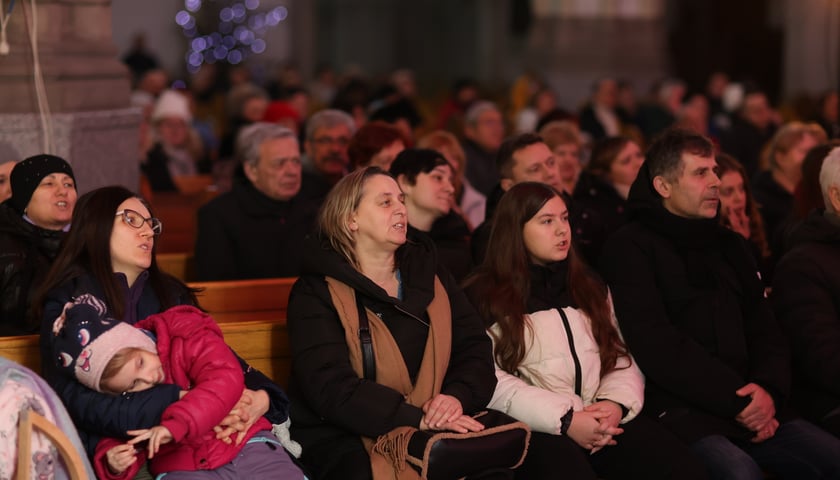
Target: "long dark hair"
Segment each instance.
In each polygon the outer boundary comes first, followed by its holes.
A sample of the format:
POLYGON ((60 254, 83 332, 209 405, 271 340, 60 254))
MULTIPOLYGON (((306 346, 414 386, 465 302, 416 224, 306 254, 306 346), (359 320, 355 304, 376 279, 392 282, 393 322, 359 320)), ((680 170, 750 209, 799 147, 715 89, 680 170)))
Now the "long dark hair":
MULTIPOLYGON (((124 318, 125 307, 122 289, 113 272, 110 250, 110 241, 115 219, 115 214, 120 204, 130 198, 137 198, 152 212, 148 204, 131 191, 121 186, 108 186, 91 191, 81 196, 75 206, 70 230, 63 241, 59 253, 45 279, 37 296, 38 300, 35 306, 39 319, 47 295, 50 291, 75 278, 88 274, 94 277, 97 283, 102 287, 107 307, 115 318, 124 318)), ((176 278, 161 271, 156 264, 156 241, 152 251, 152 260, 148 269, 149 275, 149 284, 159 300, 163 309, 175 306, 182 295, 187 295, 194 305, 198 305, 195 295, 195 291, 176 278)))
MULTIPOLYGON (((725 173, 732 172, 738 173, 742 180, 745 193, 746 201, 745 210, 749 218, 750 234, 749 241, 755 245, 763 258, 769 257, 771 253, 765 233, 764 224, 759 210, 759 206, 754 197, 751 190, 751 185, 745 168, 740 162, 730 155, 723 153, 716 153, 715 158, 718 168, 717 174, 720 179, 725 173)), ((720 216, 720 223, 729 229, 728 220, 722 213, 720 216)))
MULTIPOLYGON (((551 186, 535 182, 523 182, 514 186, 504 194, 494 214, 493 227, 488 244, 488 251, 494 254, 486 256, 483 264, 466 280, 465 285, 474 295, 475 306, 484 318, 498 325, 499 334, 491 332, 495 341, 494 357, 499 366, 510 374, 515 372, 525 356, 525 328, 531 328, 526 319, 526 306, 530 293, 529 255, 524 241, 523 232, 524 225, 553 197, 563 197, 551 186)), ((629 356, 627 348, 612 323, 610 308, 607 299, 607 287, 580 258, 572 246, 568 255, 568 283, 572 299, 590 319, 593 336, 599 348, 602 376, 615 369, 618 359, 623 356, 629 356)))

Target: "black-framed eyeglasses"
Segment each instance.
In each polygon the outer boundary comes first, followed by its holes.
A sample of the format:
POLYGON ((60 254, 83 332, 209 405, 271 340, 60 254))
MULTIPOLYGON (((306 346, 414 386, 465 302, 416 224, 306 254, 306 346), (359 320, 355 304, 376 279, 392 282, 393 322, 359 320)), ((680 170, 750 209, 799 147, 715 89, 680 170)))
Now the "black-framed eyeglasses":
POLYGON ((125 210, 118 211, 115 216, 122 216, 124 222, 131 227, 138 229, 142 228, 145 223, 148 223, 152 230, 154 235, 160 235, 162 232, 162 222, 158 219, 153 217, 149 218, 145 218, 139 213, 130 209, 123 209, 125 210))

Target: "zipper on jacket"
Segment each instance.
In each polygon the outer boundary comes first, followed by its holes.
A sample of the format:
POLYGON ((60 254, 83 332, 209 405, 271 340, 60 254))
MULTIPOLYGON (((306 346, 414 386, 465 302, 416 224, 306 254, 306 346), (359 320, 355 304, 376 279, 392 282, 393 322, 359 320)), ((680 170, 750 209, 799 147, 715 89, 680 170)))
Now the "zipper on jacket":
POLYGON ((395 303, 394 304, 394 308, 400 312, 414 319, 422 324, 428 328, 430 328, 430 323, 428 322, 423 321, 422 319, 406 310, 399 305, 395 303))
POLYGON ((567 316, 562 308, 557 308, 562 320, 566 331, 571 355, 574 363, 575 371, 575 393, 582 398, 581 392, 582 388, 582 382, 581 378, 582 374, 581 364, 577 355, 575 347, 573 334, 567 316))

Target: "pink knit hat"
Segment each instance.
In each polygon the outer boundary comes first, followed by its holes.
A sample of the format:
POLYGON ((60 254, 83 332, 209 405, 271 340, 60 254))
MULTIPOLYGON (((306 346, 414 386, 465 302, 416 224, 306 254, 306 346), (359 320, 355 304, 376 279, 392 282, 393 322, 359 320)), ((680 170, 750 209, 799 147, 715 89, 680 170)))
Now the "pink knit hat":
POLYGON ((75 376, 84 385, 101 393, 100 382, 105 368, 117 352, 126 348, 137 348, 157 354, 155 342, 146 332, 131 325, 108 317, 99 305, 87 303, 67 304, 62 315, 56 321, 53 329, 54 335, 53 348, 55 361, 59 367, 75 376))

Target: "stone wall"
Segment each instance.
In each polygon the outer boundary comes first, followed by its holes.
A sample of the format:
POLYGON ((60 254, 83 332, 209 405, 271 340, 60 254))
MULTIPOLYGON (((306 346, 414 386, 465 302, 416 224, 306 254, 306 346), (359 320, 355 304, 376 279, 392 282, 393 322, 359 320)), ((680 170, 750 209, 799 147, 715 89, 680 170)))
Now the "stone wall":
POLYGON ((80 192, 104 185, 118 183, 133 189, 138 187, 139 127, 141 117, 138 110, 129 108, 130 83, 127 68, 116 58, 116 50, 111 41, 111 0, 39 0, 36 4, 37 11, 31 11, 31 2, 16 2, 7 33, 11 49, 9 55, 0 56, 0 139, 11 143, 24 157, 46 151, 64 157, 73 165, 80 192), (46 143, 34 81, 35 65, 29 32, 37 32, 37 51, 50 112, 52 139, 46 143))

